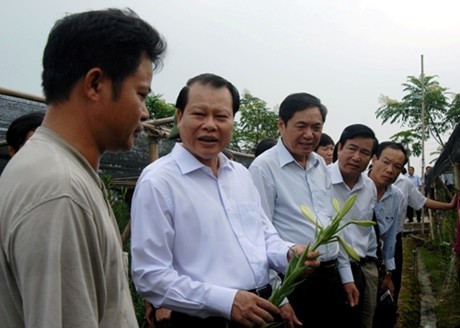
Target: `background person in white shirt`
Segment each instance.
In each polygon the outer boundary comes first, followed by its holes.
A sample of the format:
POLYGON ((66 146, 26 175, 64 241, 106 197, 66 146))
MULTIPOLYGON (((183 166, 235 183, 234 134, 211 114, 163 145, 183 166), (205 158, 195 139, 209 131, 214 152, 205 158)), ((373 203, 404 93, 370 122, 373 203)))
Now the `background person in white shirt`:
POLYGON ((420 210, 424 207, 435 210, 442 210, 453 209, 456 207, 457 195, 454 195, 450 203, 436 201, 425 196, 419 191, 408 177, 401 173, 394 184, 396 186, 404 193, 404 199, 402 208, 402 212, 398 226, 395 254, 395 270, 393 271, 392 278, 395 288, 394 298, 396 306, 398 303, 399 292, 401 287, 403 256, 402 239, 404 228, 404 219, 406 216, 406 210, 409 206, 416 210, 420 210))
MULTIPOLYGON (((416 189, 416 190, 421 191, 422 186, 421 181, 419 176, 414 174, 415 170, 413 166, 408 167, 408 172, 407 176, 409 179, 414 185, 416 189)), ((413 218, 414 216, 414 208, 409 205, 408 207, 407 205, 407 212, 406 214, 409 222, 414 222, 413 218)), ((417 222, 421 222, 421 209, 415 209, 417 222)))

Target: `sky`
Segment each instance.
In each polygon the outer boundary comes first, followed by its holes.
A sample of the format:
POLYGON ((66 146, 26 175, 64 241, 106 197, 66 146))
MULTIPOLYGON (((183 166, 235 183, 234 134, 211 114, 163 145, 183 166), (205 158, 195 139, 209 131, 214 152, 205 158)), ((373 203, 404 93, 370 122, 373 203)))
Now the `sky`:
MULTIPOLYGON (((0 12, 0 87, 35 95, 41 97, 41 61, 48 34, 56 20, 69 13, 112 7, 131 8, 158 30, 168 42, 168 50, 162 70, 154 74, 152 89, 154 93, 161 94, 167 103, 175 103, 178 92, 188 79, 198 74, 208 72, 220 75, 232 82, 242 93, 246 91, 266 102, 269 108, 277 108, 286 96, 295 92, 307 92, 319 97, 329 110, 323 131, 337 141, 343 129, 350 124, 359 123, 366 124, 374 130, 379 141, 389 140, 392 135, 405 129, 398 124, 384 124, 374 116, 380 105, 379 98, 383 95, 399 100, 404 96, 402 84, 407 81, 407 76, 420 76, 422 54, 425 75, 436 75, 440 85, 455 93, 460 93, 460 44, 458 40, 460 33, 460 21, 457 15, 460 4, 455 0, 428 1, 424 0, 328 0, 324 1, 302 0, 127 0, 123 1, 53 0, 30 1, 9 1, 0 12)), ((425 145, 425 167, 433 157, 429 154, 437 149, 435 142, 428 139, 425 145)), ((420 158, 411 158, 411 163, 420 175, 422 166, 420 158)))

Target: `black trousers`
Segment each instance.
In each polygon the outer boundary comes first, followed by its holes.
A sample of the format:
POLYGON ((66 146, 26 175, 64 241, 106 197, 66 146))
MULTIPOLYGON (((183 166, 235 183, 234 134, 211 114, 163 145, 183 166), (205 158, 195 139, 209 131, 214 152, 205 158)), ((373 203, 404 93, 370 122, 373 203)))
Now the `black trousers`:
POLYGON ((393 302, 381 302, 377 301, 377 305, 374 317, 374 321, 373 328, 392 328, 396 325, 397 321, 397 303, 399 292, 401 288, 402 272, 403 257, 402 238, 402 232, 397 234, 396 238, 395 253, 395 270, 392 271, 392 279, 394 286, 394 293, 393 302))
MULTIPOLYGON (((413 222, 414 210, 412 207, 408 206, 407 207, 407 211, 406 215, 409 221, 409 222, 413 222)), ((417 222, 421 222, 421 209, 419 210, 415 210, 417 219, 417 222)))
POLYGON ((361 320, 361 314, 365 292, 366 280, 364 275, 360 267, 362 264, 355 262, 351 262, 351 268, 355 285, 360 293, 358 305, 352 307, 345 305, 344 310, 344 315, 342 327, 359 327, 361 320))
MULTIPOLYGON (((191 327, 210 328, 242 328, 243 326, 233 322, 221 317, 213 317, 201 318, 193 316, 188 315, 180 312, 172 311, 171 315, 170 324, 170 328, 187 328, 191 327)), ((249 291, 256 294, 264 299, 268 299, 271 295, 272 289, 270 285, 268 285, 265 287, 260 289, 250 290, 249 291)))
POLYGON ((401 232, 396 235, 395 257, 395 269, 392 273, 392 279, 394 286, 394 302, 397 307, 399 294, 401 287, 402 276, 403 258, 402 233, 402 232, 401 232))
POLYGON ((171 328, 186 328, 190 327, 211 328, 227 328, 225 327, 239 328, 240 325, 232 324, 227 320, 223 318, 219 317, 215 317, 201 318, 192 316, 182 313, 173 311, 171 314, 170 325, 171 328))
POLYGON ((332 263, 323 264, 312 272, 302 284, 300 284, 288 298, 297 316, 304 326, 310 328, 329 328, 342 327, 344 321, 346 305, 346 298, 337 268, 337 260, 332 263))

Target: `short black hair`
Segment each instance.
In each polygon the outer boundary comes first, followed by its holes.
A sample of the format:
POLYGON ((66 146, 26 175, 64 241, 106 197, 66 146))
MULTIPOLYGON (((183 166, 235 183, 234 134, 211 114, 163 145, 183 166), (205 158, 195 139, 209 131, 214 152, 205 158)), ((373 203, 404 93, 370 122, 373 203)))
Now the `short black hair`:
POLYGON ((279 116, 285 124, 293 117, 296 112, 315 107, 318 107, 320 111, 322 118, 324 124, 327 114, 327 108, 321 103, 320 99, 310 94, 302 92, 303 93, 295 93, 291 94, 284 99, 280 105, 279 110, 279 116))
POLYGON ((188 96, 190 88, 194 83, 199 83, 203 85, 210 85, 215 88, 219 88, 226 87, 229 91, 231 95, 232 99, 232 108, 234 117, 237 112, 238 112, 240 104, 240 98, 239 93, 236 87, 230 82, 224 78, 220 76, 210 73, 203 73, 192 78, 188 80, 185 86, 180 91, 176 101, 176 108, 182 112, 184 111, 188 101, 188 96))
POLYGON ((315 149, 315 152, 320 146, 322 147, 330 145, 334 146, 335 144, 332 138, 328 134, 324 133, 322 133, 318 145, 315 149))
POLYGON ((337 143, 334 148, 333 157, 333 162, 337 161, 338 154, 338 150, 339 144, 342 148, 345 145, 346 141, 352 139, 361 137, 362 138, 368 138, 373 140, 373 146, 371 152, 371 156, 375 154, 377 150, 379 144, 377 139, 373 130, 367 126, 362 124, 353 124, 346 127, 343 131, 337 143))
POLYGON ((257 157, 264 152, 269 149, 276 145, 277 141, 276 139, 269 138, 261 140, 257 145, 254 153, 255 157, 257 157))
POLYGON ((17 152, 20 148, 26 141, 26 137, 29 132, 34 130, 41 125, 45 114, 44 112, 30 112, 19 117, 14 120, 13 121, 8 128, 6 134, 6 140, 9 146, 17 152))
POLYGON ((364 138, 373 140, 372 155, 376 153, 378 146, 378 141, 373 130, 367 126, 362 124, 353 124, 346 127, 343 131, 338 142, 343 147, 348 140, 356 138, 364 138))
POLYGON ((405 165, 406 164, 408 160, 407 156, 407 152, 404 146, 400 143, 392 141, 386 141, 379 144, 376 152, 375 155, 377 158, 378 160, 380 157, 382 152, 387 148, 393 149, 396 150, 400 150, 404 155, 404 161, 403 165, 405 165))
POLYGON ((75 84, 92 68, 98 67, 109 77, 113 84, 113 98, 117 99, 123 81, 137 70, 143 54, 151 59, 156 68, 161 66, 162 56, 166 50, 166 42, 162 37, 153 27, 143 20, 133 10, 107 9, 71 14, 57 21, 49 34, 43 57, 43 63, 42 84, 45 97, 48 104, 67 100, 75 84))

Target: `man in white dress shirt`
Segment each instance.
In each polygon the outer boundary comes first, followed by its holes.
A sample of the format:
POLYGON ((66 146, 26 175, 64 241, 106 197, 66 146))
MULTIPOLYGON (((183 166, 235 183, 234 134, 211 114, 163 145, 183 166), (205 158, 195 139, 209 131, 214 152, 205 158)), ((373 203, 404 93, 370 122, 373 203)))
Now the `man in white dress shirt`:
POLYGON ((171 309, 170 327, 245 327, 258 326, 272 321, 281 313, 288 328, 300 323, 288 305, 282 306, 289 311, 284 312, 265 299, 270 296, 269 273, 270 268, 284 274, 294 250, 300 252, 306 247, 283 241, 263 211, 259 195, 248 171, 244 166, 227 158, 222 151, 231 141, 234 117, 239 107, 239 93, 231 83, 219 76, 212 74, 201 74, 189 80, 179 94, 176 105, 177 125, 182 143, 177 143, 171 153, 159 159, 144 169, 135 188, 132 204, 132 276, 137 289, 143 297, 157 308, 171 309))

